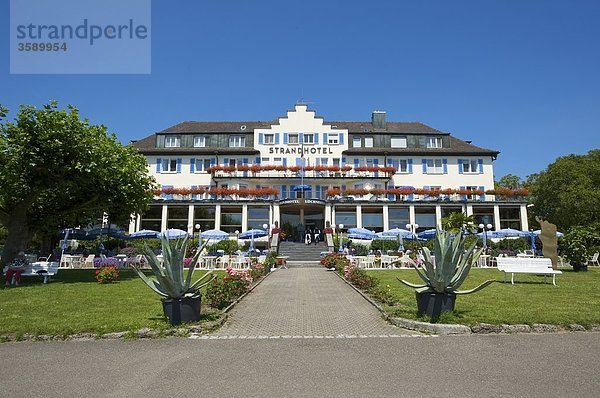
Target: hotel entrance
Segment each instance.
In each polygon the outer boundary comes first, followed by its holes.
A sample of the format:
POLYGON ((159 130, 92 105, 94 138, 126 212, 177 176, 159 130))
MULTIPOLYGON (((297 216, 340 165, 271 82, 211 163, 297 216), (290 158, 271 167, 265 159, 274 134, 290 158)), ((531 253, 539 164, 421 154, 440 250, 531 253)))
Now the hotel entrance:
POLYGON ((302 242, 304 238, 304 234, 307 229, 311 230, 318 229, 322 231, 325 225, 325 202, 320 200, 310 199, 299 199, 284 200, 280 202, 280 218, 281 216, 280 226, 286 233, 288 237, 287 240, 292 241, 302 242))

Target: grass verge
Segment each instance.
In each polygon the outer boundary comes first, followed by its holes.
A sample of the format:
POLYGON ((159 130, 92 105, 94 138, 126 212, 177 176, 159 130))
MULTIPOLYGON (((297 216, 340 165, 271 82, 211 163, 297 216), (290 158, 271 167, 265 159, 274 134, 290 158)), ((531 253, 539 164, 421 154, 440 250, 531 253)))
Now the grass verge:
MULTIPOLYGON (((588 326, 592 324, 600 324, 600 269, 591 269, 587 272, 574 272, 570 269, 562 269, 563 275, 557 275, 557 286, 552 286, 550 276, 548 284, 544 284, 544 277, 526 274, 515 274, 515 284, 511 286, 510 281, 502 283, 502 273, 495 269, 472 269, 461 289, 469 289, 488 279, 493 279, 499 281, 476 293, 468 295, 458 295, 454 312, 445 314, 439 319, 438 323, 455 323, 469 325, 480 323, 503 324, 530 324, 539 323, 560 325, 577 324, 588 326)), ((400 278, 415 283, 421 282, 414 269, 398 270, 369 271, 368 274, 378 279, 377 289, 381 293, 375 296, 389 297, 393 305, 382 305, 390 316, 428 321, 430 320, 417 317, 415 295, 414 290, 400 283, 396 278, 400 278)))

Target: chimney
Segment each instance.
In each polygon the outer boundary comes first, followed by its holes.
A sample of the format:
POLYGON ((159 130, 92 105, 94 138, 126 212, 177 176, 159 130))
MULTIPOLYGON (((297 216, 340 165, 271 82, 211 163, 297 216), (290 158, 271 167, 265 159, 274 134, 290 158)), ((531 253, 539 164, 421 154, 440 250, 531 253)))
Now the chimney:
POLYGON ((373 111, 372 114, 372 124, 374 129, 386 129, 386 112, 384 111, 373 111))

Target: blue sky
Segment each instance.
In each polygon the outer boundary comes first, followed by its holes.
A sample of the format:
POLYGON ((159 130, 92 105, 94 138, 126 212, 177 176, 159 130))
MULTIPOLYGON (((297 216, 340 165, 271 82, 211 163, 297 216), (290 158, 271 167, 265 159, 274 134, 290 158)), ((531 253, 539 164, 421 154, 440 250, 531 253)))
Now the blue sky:
POLYGON ((41 105, 52 99, 77 106, 93 123, 104 123, 124 142, 143 137, 184 120, 271 120, 281 116, 301 98, 327 120, 368 120, 372 110, 385 110, 392 121, 419 121, 481 146, 502 151, 495 165, 496 178, 511 172, 523 177, 543 169, 557 157, 571 153, 581 154, 600 146, 600 1, 550 1, 310 1, 152 1, 152 73, 148 75, 9 75, 8 0, 2 0, 0 8, 0 55, 0 104, 15 110, 19 104, 41 105))

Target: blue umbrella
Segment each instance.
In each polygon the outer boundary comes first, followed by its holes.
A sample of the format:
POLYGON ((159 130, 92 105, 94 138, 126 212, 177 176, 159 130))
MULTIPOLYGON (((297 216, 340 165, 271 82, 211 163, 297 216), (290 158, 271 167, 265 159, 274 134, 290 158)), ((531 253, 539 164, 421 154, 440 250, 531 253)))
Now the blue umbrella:
POLYGON ((376 234, 376 238, 374 239, 383 240, 396 240, 398 236, 400 236, 401 235, 395 236, 389 235, 385 235, 381 232, 377 233, 376 234))
POLYGON ((502 238, 513 237, 528 237, 530 233, 528 232, 530 231, 521 231, 514 229, 508 228, 504 228, 506 229, 501 229, 497 231, 495 231, 498 236, 498 237, 502 238))
POLYGON ((536 238, 537 238, 536 234, 532 232, 530 235, 531 241, 531 249, 535 254, 536 248, 536 238))
POLYGON ((267 231, 259 229, 252 229, 247 231, 240 234, 239 237, 241 239, 249 239, 259 237, 263 237, 267 235, 267 231))
MULTIPOLYGON (((534 234, 538 236, 541 234, 541 230, 537 230, 533 231, 534 234)), ((557 230, 556 235, 558 237, 563 237, 564 235, 562 232, 558 232, 557 230)))
POLYGON ((182 238, 188 235, 188 233, 189 232, 178 229, 168 229, 160 234, 160 236, 165 237, 168 239, 175 239, 182 238))
POLYGON ((417 236, 418 238, 427 240, 435 238, 436 234, 436 229, 428 229, 417 234, 417 236))
POLYGON ((61 247, 63 254, 67 247, 67 241, 70 233, 70 229, 66 229, 65 231, 65 235, 61 247))
POLYGON ((486 231, 485 233, 483 232, 477 233, 477 236, 481 238, 484 238, 484 235, 487 239, 494 238, 500 238, 504 237, 500 235, 499 236, 498 231, 486 231))
POLYGON ((376 238, 376 235, 372 233, 371 234, 353 233, 348 233, 347 236, 347 238, 352 239, 367 240, 371 240, 376 238))
POLYGON ((308 191, 312 190, 312 187, 308 185, 296 185, 291 188, 291 190, 295 192, 300 191, 308 191))
POLYGON ((229 239, 229 234, 226 232, 220 230, 212 229, 213 230, 209 230, 201 232, 200 236, 205 239, 210 239, 216 241, 222 240, 229 239))
POLYGON ((399 236, 403 238, 409 238, 413 235, 412 234, 409 230, 399 228, 394 228, 377 234, 379 235, 386 236, 390 236, 394 237, 399 236))
POLYGON ((160 234, 159 232, 151 230, 139 230, 141 231, 134 232, 129 235, 129 239, 133 239, 152 238, 158 238, 160 234))

